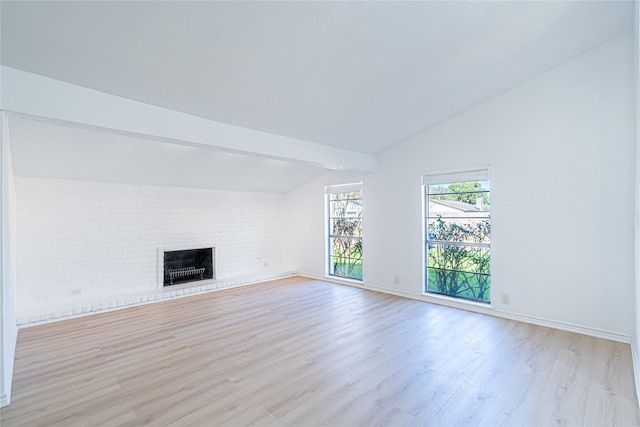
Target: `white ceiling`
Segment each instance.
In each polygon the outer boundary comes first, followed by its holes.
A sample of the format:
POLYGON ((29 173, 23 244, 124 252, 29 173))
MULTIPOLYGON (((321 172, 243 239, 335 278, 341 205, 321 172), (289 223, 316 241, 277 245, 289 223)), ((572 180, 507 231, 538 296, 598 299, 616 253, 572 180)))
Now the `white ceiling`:
POLYGON ((9 124, 14 173, 19 176, 83 180, 132 184, 178 186, 241 191, 258 191, 285 192, 298 185, 325 173, 324 169, 299 163, 226 152, 205 147, 197 147, 163 141, 145 139, 98 130, 58 124, 26 117, 9 115, 9 124))
MULTIPOLYGON (((447 2, 368 2, 76 1, 1 1, 1 65, 114 95, 219 122, 265 132, 360 153, 375 153, 633 28, 633 1, 447 2)), ((258 191, 287 191, 327 171, 312 164, 266 158, 262 153, 238 153, 187 145, 180 141, 153 140, 110 131, 11 115, 10 134, 16 175, 144 184, 156 184, 258 191)))
POLYGON ((2 65, 217 121, 365 153, 374 153, 632 28, 633 1, 504 2, 269 2, 107 1, 61 2, 2 1, 2 65))

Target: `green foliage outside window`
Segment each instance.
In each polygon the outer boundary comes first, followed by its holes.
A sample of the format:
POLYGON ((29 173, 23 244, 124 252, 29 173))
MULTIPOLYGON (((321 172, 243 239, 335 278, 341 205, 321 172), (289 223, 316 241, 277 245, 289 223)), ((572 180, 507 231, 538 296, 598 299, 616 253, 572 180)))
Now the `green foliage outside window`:
POLYGON ((427 257, 426 275, 427 291, 440 294, 482 302, 490 302, 490 195, 488 181, 468 181, 437 185, 429 185, 426 201, 430 206, 427 219, 426 253, 427 257))
POLYGON ((361 193, 355 192, 349 193, 335 193, 330 195, 329 203, 330 227, 330 239, 331 251, 329 259, 330 269, 330 274, 362 281, 362 203, 361 193))
MULTIPOLYGON (((490 302, 490 253, 488 247, 459 245, 446 243, 427 243, 428 258, 428 291, 463 298, 485 302, 490 302)), ((486 220, 473 224, 460 224, 447 222, 439 218, 428 225, 429 240, 459 242, 474 242, 483 243, 488 242, 490 233, 490 221, 486 220)))

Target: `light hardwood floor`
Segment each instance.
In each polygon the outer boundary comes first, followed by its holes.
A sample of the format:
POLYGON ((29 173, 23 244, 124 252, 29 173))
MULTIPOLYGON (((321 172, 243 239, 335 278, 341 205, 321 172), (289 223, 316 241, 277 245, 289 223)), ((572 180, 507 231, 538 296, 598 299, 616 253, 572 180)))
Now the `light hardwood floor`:
POLYGON ((1 426, 216 426, 220 425, 339 426, 588 425, 640 425, 629 345, 477 314, 345 286, 298 278, 290 278, 21 329, 18 337, 12 405, 1 410, 1 426))

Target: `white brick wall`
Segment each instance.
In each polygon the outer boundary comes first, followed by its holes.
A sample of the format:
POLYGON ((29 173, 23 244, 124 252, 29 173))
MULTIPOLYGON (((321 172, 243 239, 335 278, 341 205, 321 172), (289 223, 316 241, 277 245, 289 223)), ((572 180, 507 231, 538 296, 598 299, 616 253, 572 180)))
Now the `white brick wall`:
POLYGON ((216 272, 218 281, 230 283, 237 277, 260 277, 287 269, 283 260, 284 194, 235 192, 188 188, 132 185, 16 177, 17 212, 17 316, 20 322, 42 320, 43 313, 59 312, 66 313, 90 300, 95 304, 111 304, 115 297, 138 294, 143 295, 160 288, 157 275, 158 247, 216 247, 216 272))

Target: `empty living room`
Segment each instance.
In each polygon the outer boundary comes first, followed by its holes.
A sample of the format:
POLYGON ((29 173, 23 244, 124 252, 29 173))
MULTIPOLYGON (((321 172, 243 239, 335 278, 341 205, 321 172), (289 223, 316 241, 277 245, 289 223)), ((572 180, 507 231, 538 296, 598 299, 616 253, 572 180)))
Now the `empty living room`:
POLYGON ((640 3, 633 1, 0 1, 0 426, 17 426, 640 426, 640 3))

